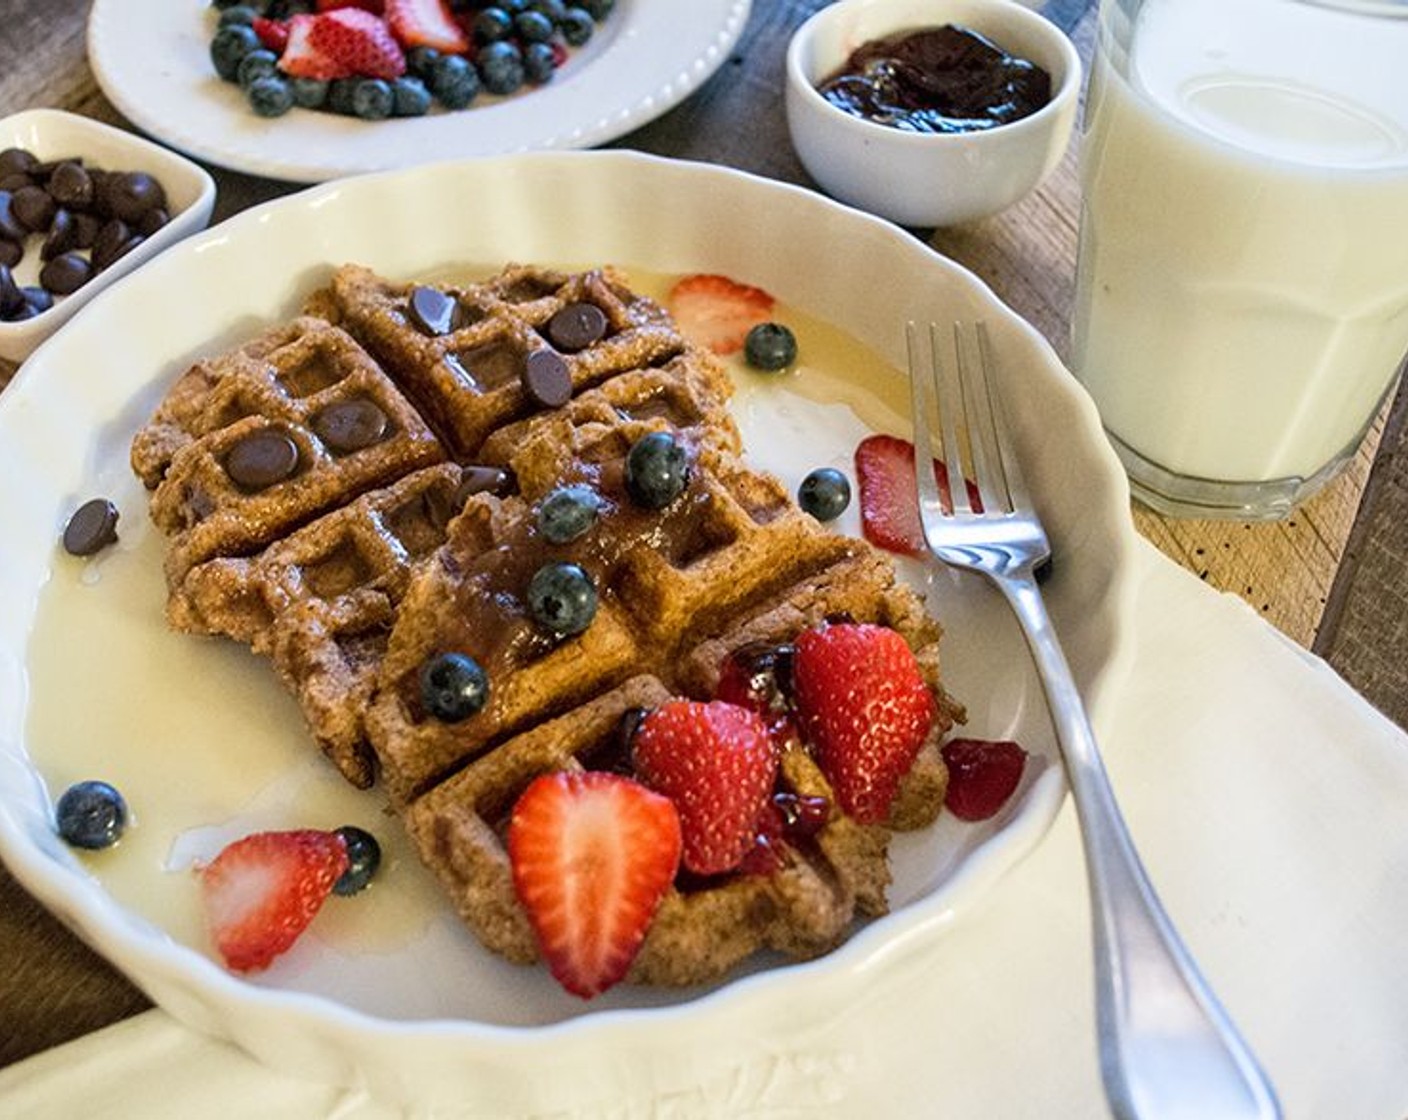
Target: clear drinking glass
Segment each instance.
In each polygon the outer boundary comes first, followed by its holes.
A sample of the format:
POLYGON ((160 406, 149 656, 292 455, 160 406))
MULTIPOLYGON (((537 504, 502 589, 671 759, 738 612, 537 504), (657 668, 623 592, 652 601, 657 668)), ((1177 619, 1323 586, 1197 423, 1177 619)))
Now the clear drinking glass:
POLYGON ((1098 43, 1085 112, 1082 158, 1083 201, 1073 340, 1073 369, 1094 398, 1137 498, 1170 515, 1270 519, 1283 516, 1348 464, 1398 377, 1408 344, 1408 0, 1102 0, 1098 43))

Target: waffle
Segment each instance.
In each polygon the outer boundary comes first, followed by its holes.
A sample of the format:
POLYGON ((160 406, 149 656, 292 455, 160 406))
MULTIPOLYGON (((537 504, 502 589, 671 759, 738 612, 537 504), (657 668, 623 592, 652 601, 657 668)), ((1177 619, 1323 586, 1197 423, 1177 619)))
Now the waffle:
POLYGON ((132 465, 152 491, 152 517, 168 536, 168 619, 181 630, 228 636, 269 657, 325 753, 354 785, 380 785, 467 924, 490 947, 516 962, 536 959, 536 944, 513 890, 502 835, 515 798, 535 775, 556 769, 630 768, 620 729, 625 716, 673 696, 712 697, 722 664, 745 647, 786 644, 804 629, 841 616, 891 626, 907 639, 939 701, 939 716, 884 825, 860 825, 837 809, 824 776, 802 746, 783 752, 779 789, 833 805, 821 831, 785 840, 776 867, 696 881, 684 874, 664 900, 629 977, 638 983, 679 985, 709 980, 760 949, 812 957, 841 941, 854 919, 884 911, 889 834, 931 823, 941 806, 947 777, 936 743, 960 712, 939 684, 938 628, 883 555, 863 541, 837 535, 802 512, 777 480, 746 467, 727 404, 732 382, 717 360, 686 342, 659 306, 633 293, 611 268, 572 273, 514 265, 482 283, 431 286, 393 282, 349 264, 308 300, 304 315, 184 374, 133 443, 132 465), (570 560, 591 574, 600 598, 592 625, 571 639, 543 631, 523 601, 527 579, 547 560, 570 560), (487 705, 470 719, 444 724, 421 711, 419 669, 437 652, 469 652, 491 680, 487 705), (657 513, 632 503, 624 476, 627 451, 643 436, 667 430, 685 448, 690 465, 686 490, 657 513), (562 485, 589 485, 602 502, 592 530, 566 545, 547 541, 537 518, 541 499, 562 485), (376 441, 334 452, 324 435, 326 411, 365 399, 388 421, 376 441), (270 482, 231 465, 242 440, 271 430, 296 448, 296 469, 270 482))

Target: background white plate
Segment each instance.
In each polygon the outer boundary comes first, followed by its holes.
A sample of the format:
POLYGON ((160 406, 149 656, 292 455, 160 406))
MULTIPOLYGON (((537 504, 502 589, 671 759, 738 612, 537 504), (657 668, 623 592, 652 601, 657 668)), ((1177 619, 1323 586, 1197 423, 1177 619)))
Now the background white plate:
MULTIPOLYGON (((71 560, 54 547, 69 511, 89 494, 132 492, 125 452, 133 432, 186 363, 290 314, 336 263, 355 259, 397 277, 510 260, 612 263, 657 274, 715 270, 767 288, 788 305, 840 325, 899 370, 904 319, 984 315, 1014 410, 1014 429, 1058 556, 1048 600, 1077 677, 1094 706, 1127 669, 1132 531, 1123 476, 1102 438, 1094 409, 1038 334, 1001 305, 978 280, 898 229, 809 192, 721 169, 623 153, 542 153, 439 165, 333 183, 253 210, 176 247, 99 297, 32 357, 0 399, 0 477, 25 481, 0 492, 7 543, 0 559, 0 770, 0 853, 20 881, 180 1020, 236 1041, 273 1066, 359 1085, 422 1104, 473 1098, 487 1108, 546 1110, 672 1091, 757 1059, 757 1038, 804 1051, 879 971, 944 948, 938 933, 956 911, 1039 842, 1063 794, 1058 766, 1046 765, 998 826, 968 828, 951 821, 896 845, 895 913, 864 926, 841 950, 808 965, 760 967, 706 993, 620 988, 587 1005, 558 992, 542 970, 512 969, 477 953, 465 934, 452 960, 440 950, 321 958, 315 944, 253 982, 242 981, 116 903, 52 833, 48 784, 63 784, 62 759, 41 774, 24 741, 33 703, 84 704, 82 680, 57 700, 32 694, 27 662, 43 635, 34 633, 36 605, 48 581, 73 580, 71 560)), ((1050 764, 1056 753, 1019 634, 998 597, 974 580, 918 571, 946 628, 946 679, 968 705, 974 733, 1013 736, 1050 764)), ((249 720, 281 698, 270 672, 259 697, 224 694, 221 679, 203 675, 197 639, 169 636, 193 650, 188 671, 137 690, 125 706, 156 718, 194 690, 210 721, 249 720)), ((162 774, 130 778, 191 802, 219 792, 186 788, 162 774)), ((102 711, 114 768, 121 767, 125 712, 102 711)), ((159 575, 152 571, 152 606, 130 624, 161 635, 159 575)), ((122 498, 125 537, 140 536, 146 516, 138 499, 122 498)), ((811 460, 850 453, 849 447, 809 449, 811 460)), ((934 1008, 895 1008, 923 1024, 934 1008)), ((295 743, 288 758, 309 758, 307 742, 295 743)), ((766 407, 743 427, 766 428, 766 407)))
POLYGON ((437 110, 424 117, 367 122, 324 112, 296 110, 271 121, 254 115, 238 86, 218 79, 208 56, 216 15, 206 0, 93 0, 87 31, 88 58, 100 87, 120 112, 144 131, 198 158, 247 173, 305 183, 436 160, 528 151, 590 147, 612 140, 666 112, 699 87, 722 63, 744 28, 752 0, 623 0, 548 84, 502 100, 483 95, 469 108, 455 113, 437 110))

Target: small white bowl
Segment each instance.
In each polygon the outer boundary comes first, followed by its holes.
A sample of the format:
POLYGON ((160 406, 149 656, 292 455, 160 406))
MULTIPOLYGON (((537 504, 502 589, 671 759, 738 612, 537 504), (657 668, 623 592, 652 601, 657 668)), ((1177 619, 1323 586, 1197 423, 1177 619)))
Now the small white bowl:
POLYGON ((1039 185, 1062 158, 1072 134, 1081 82, 1081 63, 1071 40, 1051 22, 1013 0, 841 0, 818 11, 793 34, 786 57, 786 104, 793 147, 810 175, 830 196, 908 227, 946 226, 989 216, 1009 207, 1039 185), (863 119, 830 104, 816 88, 840 69, 857 46, 900 32, 949 25, 967 27, 1012 54, 1045 68, 1051 78, 1051 101, 1033 115, 983 131, 943 134, 918 134, 863 119))
MULTIPOLYGON (((31 109, 0 119, 0 150, 16 147, 26 149, 43 161, 81 156, 86 164, 114 171, 144 171, 160 181, 166 195, 170 219, 163 227, 69 295, 56 297, 51 308, 31 318, 14 322, 0 320, 0 358, 19 363, 100 291, 177 241, 207 226, 215 200, 215 183, 201 166, 142 137, 76 114, 50 109, 31 109)), ((38 283, 40 234, 29 237, 24 257, 12 271, 21 285, 38 283)))

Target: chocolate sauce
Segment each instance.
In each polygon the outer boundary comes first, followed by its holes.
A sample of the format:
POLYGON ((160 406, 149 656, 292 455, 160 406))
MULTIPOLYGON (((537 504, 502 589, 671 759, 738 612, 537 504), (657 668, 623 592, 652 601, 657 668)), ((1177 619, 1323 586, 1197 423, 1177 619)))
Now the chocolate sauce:
POLYGON ((865 43, 854 51, 841 71, 824 81, 818 89, 827 100, 850 114, 902 130, 925 133, 948 133, 982 131, 1018 120, 1039 110, 1050 101, 1050 75, 1040 67, 1012 55, 977 33, 952 24, 937 28, 907 32, 865 43))

